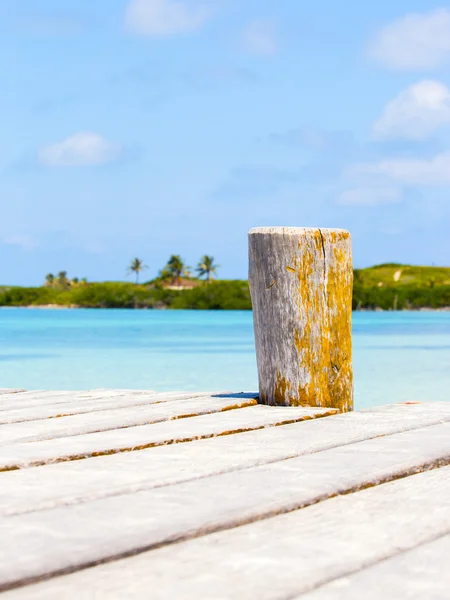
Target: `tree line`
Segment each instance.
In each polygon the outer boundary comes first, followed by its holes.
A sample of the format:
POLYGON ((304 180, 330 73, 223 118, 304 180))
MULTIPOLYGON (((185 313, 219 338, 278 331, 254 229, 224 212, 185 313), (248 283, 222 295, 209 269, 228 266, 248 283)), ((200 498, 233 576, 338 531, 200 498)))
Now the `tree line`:
POLYGON ((52 273, 48 273, 45 278, 45 286, 51 288, 56 288, 62 290, 67 290, 74 287, 85 285, 87 284, 87 279, 85 278, 80 279, 76 277, 69 279, 67 275, 67 271, 60 271, 58 274, 54 275, 52 273))
MULTIPOLYGON (((187 265, 180 255, 172 255, 164 267, 159 271, 159 275, 154 281, 158 283, 169 283, 175 286, 180 286, 184 279, 190 279, 192 275, 192 268, 187 265)), ((86 278, 80 279, 76 277, 69 279, 67 271, 61 271, 55 275, 49 272, 45 278, 45 287, 66 290, 76 287, 82 286, 88 283, 86 278)), ((203 279, 210 283, 213 280, 219 267, 215 262, 214 257, 207 255, 203 255, 197 265, 195 271, 199 279, 203 279)), ((134 274, 136 284, 138 284, 142 272, 148 268, 140 258, 133 258, 128 267, 127 274, 134 274)))
MULTIPOLYGON (((184 279, 191 279, 192 272, 192 268, 187 265, 180 255, 172 255, 164 267, 160 270, 156 281, 169 282, 173 285, 180 285, 184 279)), ((217 273, 218 267, 213 256, 203 255, 195 268, 198 278, 211 282, 217 273)), ((140 258, 134 258, 131 262, 128 268, 128 272, 134 274, 136 279, 136 283, 139 283, 140 273, 148 268, 140 258)))
MULTIPOLYGON (((218 266, 212 256, 202 256, 195 269, 190 269, 179 255, 172 255, 156 278, 141 285, 125 281, 88 283, 86 279, 69 278, 66 271, 47 275, 44 286, 32 288, 13 286, 0 286, 0 306, 56 305, 101 308, 153 308, 224 309, 251 309, 251 300, 247 281, 230 280, 222 281, 214 279, 218 266), (195 271, 197 277, 205 281, 205 285, 198 285, 199 280, 191 277, 191 271, 195 271)), ((356 269, 354 273, 353 308, 371 310, 394 310, 428 308, 450 308, 450 268, 440 267, 422 267, 392 264, 387 264, 360 270, 356 269)), ((139 283, 139 276, 146 267, 141 259, 133 259, 129 265, 129 274, 135 274, 139 283)))

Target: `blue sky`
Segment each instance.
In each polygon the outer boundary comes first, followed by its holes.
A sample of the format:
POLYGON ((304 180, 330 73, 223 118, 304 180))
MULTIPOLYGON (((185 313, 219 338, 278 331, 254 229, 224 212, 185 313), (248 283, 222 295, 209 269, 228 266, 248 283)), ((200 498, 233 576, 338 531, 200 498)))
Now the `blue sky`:
POLYGON ((356 267, 388 261, 449 265, 450 253, 450 5, 426 0, 380 0, 376 3, 351 0, 100 0, 0 0, 1 109, 0 168, 0 283, 39 284, 47 272, 63 270, 87 279, 123 279, 131 257, 143 257, 152 278, 172 253, 181 254, 192 267, 203 253, 212 254, 221 266, 220 277, 246 277, 247 265, 247 231, 254 226, 274 225, 342 227, 352 231, 356 267))

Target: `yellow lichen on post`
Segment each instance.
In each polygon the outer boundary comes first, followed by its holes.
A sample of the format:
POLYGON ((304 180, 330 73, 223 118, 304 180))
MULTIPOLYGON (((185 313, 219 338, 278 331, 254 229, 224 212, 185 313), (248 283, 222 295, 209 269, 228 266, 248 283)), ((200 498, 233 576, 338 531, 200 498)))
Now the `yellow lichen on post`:
POLYGON ((264 404, 318 406, 336 408, 343 412, 353 409, 352 345, 351 338, 352 281, 353 277, 350 234, 345 230, 277 227, 252 229, 249 235, 250 267, 249 278, 253 304, 260 393, 260 401, 264 404))

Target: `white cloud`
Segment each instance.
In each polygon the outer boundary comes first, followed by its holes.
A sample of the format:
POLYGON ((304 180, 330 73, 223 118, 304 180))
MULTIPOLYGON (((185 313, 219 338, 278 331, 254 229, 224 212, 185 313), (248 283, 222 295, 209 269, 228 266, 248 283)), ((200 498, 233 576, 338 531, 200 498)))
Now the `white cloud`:
POLYGON ((413 85, 402 92, 386 106, 383 114, 374 127, 375 136, 382 139, 391 138, 422 139, 442 126, 450 123, 450 90, 440 82, 428 80, 413 85))
POLYGON ((110 142, 98 134, 86 131, 77 133, 57 143, 43 147, 39 150, 38 157, 41 164, 48 166, 80 166, 105 164, 114 160, 119 156, 121 149, 119 145, 110 142))
POLYGON ((154 37, 166 37, 198 29, 214 14, 218 0, 132 0, 126 10, 125 20, 128 30, 136 34, 154 37))
POLYGON ((341 194, 338 199, 338 204, 344 205, 361 206, 370 206, 396 203, 402 201, 402 192, 400 189, 391 187, 360 187, 358 188, 348 189, 341 194))
POLYGON ((430 159, 389 159, 373 163, 369 163, 358 165, 352 169, 353 174, 371 174, 379 176, 384 176, 401 183, 411 185, 450 185, 450 152, 445 152, 437 155, 430 159))
POLYGON ((369 49, 370 55, 381 63, 391 68, 405 70, 431 68, 438 67, 450 61, 450 9, 441 8, 427 13, 418 13, 410 14, 386 26, 377 33, 369 49))
POLYGON ((242 43, 245 50, 253 54, 264 56, 269 56, 273 55, 277 52, 278 46, 277 33, 275 24, 271 21, 261 20, 251 22, 242 33, 242 43))
POLYGON ((34 35, 39 36, 70 36, 79 34, 83 32, 87 25, 85 21, 79 18, 69 16, 47 15, 43 15, 39 16, 34 16, 29 18, 25 18, 23 22, 18 24, 20 29, 24 29, 34 35))
POLYGON ((5 245, 15 246, 20 248, 24 250, 32 250, 39 245, 37 241, 31 236, 27 234, 17 234, 19 235, 14 235, 6 237, 2 240, 5 245))

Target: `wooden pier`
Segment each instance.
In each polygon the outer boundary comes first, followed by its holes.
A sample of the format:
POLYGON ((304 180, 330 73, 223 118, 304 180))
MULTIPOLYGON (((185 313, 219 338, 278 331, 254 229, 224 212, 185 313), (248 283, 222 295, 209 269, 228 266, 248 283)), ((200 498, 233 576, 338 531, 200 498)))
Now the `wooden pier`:
POLYGON ((450 501, 450 403, 421 403, 399 404, 339 415, 335 408, 279 407, 257 405, 256 394, 157 393, 145 391, 101 390, 82 392, 35 392, 0 390, 0 589, 4 599, 52 599, 269 599, 304 598, 308 600, 403 598, 449 598, 450 501))

